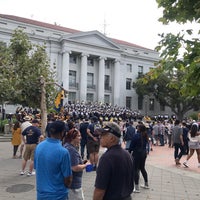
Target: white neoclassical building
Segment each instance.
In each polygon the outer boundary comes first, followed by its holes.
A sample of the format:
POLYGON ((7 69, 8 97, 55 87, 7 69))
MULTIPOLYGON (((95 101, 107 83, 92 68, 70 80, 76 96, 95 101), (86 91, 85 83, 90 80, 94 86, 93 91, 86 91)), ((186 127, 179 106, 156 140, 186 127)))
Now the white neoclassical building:
POLYGON ((14 30, 18 28, 22 29, 28 36, 31 42, 41 44, 46 44, 47 48, 47 52, 49 56, 52 68, 56 66, 56 71, 58 83, 63 85, 64 88, 69 91, 68 97, 64 101, 76 102, 77 101, 110 103, 111 104, 129 108, 133 110, 139 110, 143 113, 149 115, 163 113, 166 111, 162 109, 152 96, 145 99, 139 99, 132 85, 133 82, 140 74, 148 72, 150 68, 155 68, 154 63, 159 60, 159 55, 156 51, 117 39, 107 37, 98 31, 94 31, 84 32, 51 24, 41 22, 16 16, 0 14, 0 40, 8 44, 14 30))

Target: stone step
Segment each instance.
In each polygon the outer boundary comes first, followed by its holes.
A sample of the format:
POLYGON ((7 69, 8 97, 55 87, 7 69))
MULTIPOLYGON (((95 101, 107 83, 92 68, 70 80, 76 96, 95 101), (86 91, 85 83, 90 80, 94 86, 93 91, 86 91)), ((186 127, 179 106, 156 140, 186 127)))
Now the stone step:
POLYGON ((0 142, 7 142, 11 141, 12 137, 11 135, 0 135, 0 142))

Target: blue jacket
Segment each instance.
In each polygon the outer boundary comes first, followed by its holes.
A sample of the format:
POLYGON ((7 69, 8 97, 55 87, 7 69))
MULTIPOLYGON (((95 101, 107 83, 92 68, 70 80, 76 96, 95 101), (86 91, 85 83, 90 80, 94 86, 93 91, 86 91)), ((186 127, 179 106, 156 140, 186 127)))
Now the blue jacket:
POLYGON ((132 139, 135 134, 135 128, 131 125, 130 124, 127 128, 126 132, 124 136, 124 139, 125 141, 132 140, 132 139))
POLYGON ((148 142, 146 139, 147 138, 142 138, 142 137, 141 133, 137 132, 136 133, 133 137, 130 145, 130 151, 133 151, 133 153, 142 153, 146 152, 146 149, 148 142))

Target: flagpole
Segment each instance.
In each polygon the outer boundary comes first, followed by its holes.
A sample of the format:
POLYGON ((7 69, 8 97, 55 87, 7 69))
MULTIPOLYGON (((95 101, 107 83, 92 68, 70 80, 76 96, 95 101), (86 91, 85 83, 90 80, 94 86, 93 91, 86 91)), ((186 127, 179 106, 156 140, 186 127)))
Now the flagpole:
POLYGON ((41 110, 41 131, 44 136, 45 136, 45 131, 47 123, 47 113, 46 98, 46 88, 45 88, 46 86, 45 81, 43 76, 40 76, 41 90, 41 106, 40 104, 41 110))
POLYGON ((61 88, 66 93, 67 93, 69 92, 62 87, 62 86, 55 82, 45 82, 45 80, 43 76, 40 76, 41 92, 41 102, 40 106, 41 110, 41 131, 44 136, 45 136, 45 131, 47 123, 47 112, 46 97, 46 85, 50 84, 54 84, 61 88))

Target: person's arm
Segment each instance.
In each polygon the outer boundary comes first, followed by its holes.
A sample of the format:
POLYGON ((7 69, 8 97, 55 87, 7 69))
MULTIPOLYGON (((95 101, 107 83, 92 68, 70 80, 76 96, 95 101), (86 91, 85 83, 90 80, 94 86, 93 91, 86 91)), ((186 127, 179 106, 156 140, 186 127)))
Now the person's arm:
POLYGON ((181 128, 180 140, 181 142, 182 147, 184 145, 183 138, 183 133, 181 128))
POLYGON ((94 190, 93 196, 93 200, 103 200, 103 198, 105 194, 105 190, 100 189, 96 188, 94 190))
POLYGON ((72 180, 72 176, 68 176, 70 177, 65 177, 64 179, 64 183, 65 187, 69 188, 71 186, 72 180))
POLYGON ((89 136, 90 137, 95 141, 97 141, 97 138, 93 136, 89 128, 87 128, 87 133, 89 136))
POLYGON ((84 164, 79 164, 75 166, 72 166, 72 171, 76 172, 83 171, 86 167, 86 166, 90 164, 90 162, 88 161, 84 164))
POLYGON ((21 136, 22 141, 25 145, 26 141, 26 136, 22 135, 21 136))

